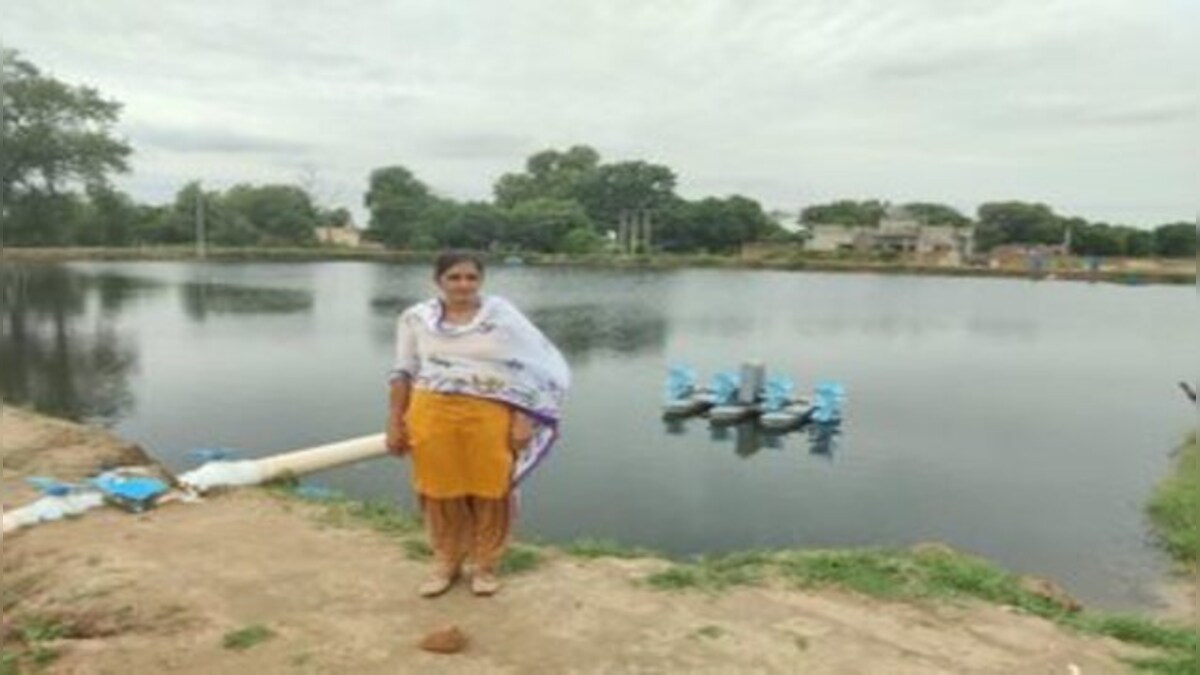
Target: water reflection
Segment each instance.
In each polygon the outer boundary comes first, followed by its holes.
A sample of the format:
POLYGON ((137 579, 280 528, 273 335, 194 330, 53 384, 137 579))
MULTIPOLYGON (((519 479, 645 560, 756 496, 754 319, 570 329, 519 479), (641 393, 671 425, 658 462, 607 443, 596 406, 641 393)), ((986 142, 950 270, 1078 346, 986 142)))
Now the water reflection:
POLYGON ((185 313, 194 321, 203 321, 211 315, 270 314, 290 314, 308 312, 313 308, 313 293, 307 290, 241 286, 203 281, 194 281, 180 285, 181 299, 185 313))
POLYGON ((109 272, 103 272, 82 277, 83 284, 95 289, 101 311, 106 317, 114 317, 132 300, 159 292, 165 289, 165 284, 155 280, 109 272))
POLYGON ((386 317, 390 319, 394 319, 402 312, 409 307, 421 301, 421 299, 412 296, 404 295, 384 295, 372 297, 370 302, 371 310, 373 314, 386 317))
POLYGON ((672 417, 663 419, 666 434, 678 436, 686 435, 693 425, 706 427, 709 438, 716 443, 725 444, 732 442, 735 454, 743 458, 753 457, 764 449, 786 451, 789 447, 806 446, 809 454, 831 461, 838 446, 838 438, 843 434, 839 423, 807 423, 798 429, 782 432, 765 430, 752 420, 736 424, 712 424, 701 418, 682 418, 672 417))
POLYGON ((0 396, 8 403, 30 406, 42 412, 71 419, 112 423, 132 409, 134 402, 128 379, 137 366, 136 348, 113 327, 110 319, 130 295, 123 291, 135 287, 114 276, 99 278, 77 275, 61 267, 6 266, 0 269, 0 396), (98 297, 102 315, 94 322, 87 320, 88 297, 93 293, 98 297))
POLYGON ((625 304, 601 305, 596 303, 553 307, 533 308, 528 313, 529 318, 551 339, 568 358, 581 358, 596 350, 604 349, 626 354, 634 354, 662 351, 667 332, 667 320, 661 312, 654 312, 641 306, 625 304))

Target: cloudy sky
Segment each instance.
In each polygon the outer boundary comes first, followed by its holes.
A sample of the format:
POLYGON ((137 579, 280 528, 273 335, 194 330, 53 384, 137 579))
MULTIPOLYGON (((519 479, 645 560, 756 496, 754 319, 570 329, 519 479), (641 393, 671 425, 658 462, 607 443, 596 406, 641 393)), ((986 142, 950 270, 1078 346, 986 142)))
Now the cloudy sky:
POLYGON ((165 202, 189 178, 220 188, 238 182, 304 182, 327 204, 358 206, 371 168, 402 163, 444 196, 488 199, 495 178, 540 149, 587 142, 608 159, 647 159, 673 167, 683 196, 747 194, 770 208, 793 209, 836 197, 942 201, 971 212, 982 200, 1011 199, 1045 201, 1062 213, 1145 226, 1194 217, 1200 207, 1200 0, 520 0, 298 1, 0 0, 0 41, 62 80, 93 85, 125 105, 119 130, 135 146, 134 171, 120 183, 140 199, 165 202))

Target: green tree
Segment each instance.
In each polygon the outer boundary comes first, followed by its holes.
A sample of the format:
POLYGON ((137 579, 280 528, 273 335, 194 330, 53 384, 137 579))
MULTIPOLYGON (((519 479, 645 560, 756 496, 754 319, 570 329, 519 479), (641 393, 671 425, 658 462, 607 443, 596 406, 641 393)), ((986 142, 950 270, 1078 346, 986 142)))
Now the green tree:
POLYGON ((165 210, 153 235, 156 243, 173 244, 194 243, 198 235, 198 211, 202 211, 205 230, 205 241, 210 244, 225 246, 248 246, 260 243, 260 233, 246 217, 228 208, 221 193, 217 191, 204 192, 199 183, 194 181, 187 184, 178 191, 172 205, 165 210))
POLYGON ((595 231, 592 223, 579 203, 571 200, 537 199, 519 203, 509 211, 508 226, 504 238, 505 243, 524 250, 551 252, 562 250, 567 243, 568 234, 578 230, 595 231))
POLYGON ((923 224, 932 226, 945 225, 956 227, 963 227, 971 225, 971 220, 952 207, 942 204, 922 202, 912 202, 903 205, 902 208, 915 219, 923 224))
POLYGON ((1158 226, 1153 233, 1155 244, 1154 248, 1157 255, 1165 257, 1190 258, 1197 256, 1197 225, 1192 223, 1180 222, 1158 226))
POLYGON ((977 243, 983 251, 999 244, 1015 243, 1022 244, 1060 244, 1064 237, 1065 221, 1057 216, 1050 207, 1043 204, 1014 201, 992 202, 980 205, 977 212, 980 231, 977 234, 977 243))
POLYGON ((576 145, 562 152, 550 149, 536 153, 527 159, 524 172, 504 174, 495 182, 494 191, 496 204, 502 208, 511 209, 521 202, 537 199, 550 199, 559 200, 578 199, 580 187, 599 166, 600 156, 593 148, 585 145, 576 145))
POLYGON ((863 201, 847 200, 840 200, 827 204, 820 204, 807 207, 802 210, 800 219, 803 224, 833 224, 851 226, 878 226, 886 212, 887 204, 879 200, 867 200, 863 201))
POLYGON ((341 207, 321 211, 319 216, 322 226, 329 227, 347 227, 351 225, 352 219, 351 213, 348 209, 341 207))
POLYGON ((1075 218, 1068 221, 1071 231, 1071 252, 1078 255, 1097 256, 1120 256, 1126 254, 1125 235, 1120 228, 1116 228, 1106 223, 1088 223, 1082 219, 1075 218))
POLYGON ((110 174, 127 170, 127 157, 132 151, 125 142, 112 136, 112 127, 119 117, 120 103, 103 98, 94 88, 69 85, 46 75, 12 50, 0 50, 0 243, 56 244, 67 243, 71 229, 61 219, 65 208, 73 208, 71 199, 62 197, 76 187, 105 185, 110 174))
POLYGON ((242 184, 229 189, 222 198, 222 205, 234 219, 241 219, 257 232, 257 243, 268 245, 291 244, 305 244, 313 242, 315 238, 314 228, 320 224, 318 213, 308 193, 299 187, 287 185, 254 186, 242 184))
POLYGON ((368 236, 390 247, 411 246, 418 233, 419 220, 428 207, 433 204, 434 198, 428 187, 409 170, 401 166, 390 166, 376 169, 370 174, 368 190, 364 197, 364 203, 370 213, 368 236))
POLYGON ((577 255, 588 254, 600 251, 603 247, 605 242, 604 237, 588 227, 579 227, 570 231, 564 236, 561 247, 562 252, 577 255))
POLYGON ((767 215, 756 201, 739 195, 735 195, 725 199, 711 197, 693 202, 678 200, 665 210, 658 230, 657 239, 664 250, 680 252, 705 251, 712 253, 732 253, 748 242, 759 241, 780 236, 782 229, 767 215))
POLYGON ((86 187, 87 199, 78 232, 73 238, 75 242, 83 245, 126 246, 134 242, 138 220, 142 216, 138 206, 129 196, 106 185, 98 184, 86 187))
POLYGON ((472 202, 464 204, 456 205, 449 217, 441 221, 439 228, 433 234, 438 247, 443 248, 478 250, 488 250, 501 243, 508 226, 508 213, 490 204, 479 202, 472 202))
POLYGON ((625 161, 601 165, 584 177, 577 192, 577 199, 593 222, 602 230, 611 231, 617 229, 622 214, 645 210, 651 211, 652 217, 672 203, 676 178, 674 172, 666 166, 639 161, 625 161))
POLYGON ((1153 232, 1136 228, 1123 228, 1126 230, 1125 243, 1125 254, 1129 256, 1138 257, 1145 257, 1154 255, 1155 251, 1155 238, 1153 232))

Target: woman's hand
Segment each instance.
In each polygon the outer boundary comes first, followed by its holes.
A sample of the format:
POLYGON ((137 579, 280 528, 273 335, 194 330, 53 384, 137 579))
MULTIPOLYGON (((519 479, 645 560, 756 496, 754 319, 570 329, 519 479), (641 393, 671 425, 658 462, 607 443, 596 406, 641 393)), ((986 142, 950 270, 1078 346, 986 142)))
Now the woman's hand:
POLYGON ((532 419, 523 413, 515 410, 512 415, 512 420, 510 432, 510 447, 513 452, 518 452, 528 446, 533 436, 533 423, 532 419))
POLYGON ((390 419, 387 429, 385 443, 389 453, 398 457, 404 457, 408 452, 410 447, 407 429, 406 425, 403 419, 390 419))

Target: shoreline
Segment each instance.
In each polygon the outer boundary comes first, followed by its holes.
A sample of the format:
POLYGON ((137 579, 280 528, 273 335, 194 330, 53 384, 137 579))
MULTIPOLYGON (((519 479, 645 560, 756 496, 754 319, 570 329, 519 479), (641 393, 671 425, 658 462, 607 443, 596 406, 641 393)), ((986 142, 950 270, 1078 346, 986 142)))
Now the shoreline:
MULTIPOLYGON (((434 602, 416 598, 411 590, 426 572, 429 553, 418 522, 393 506, 329 496, 313 500, 292 483, 222 492, 195 504, 169 503, 139 515, 103 508, 76 519, 42 524, 5 538, 0 555, 0 599, 6 616, 0 623, 0 673, 6 663, 52 668, 47 672, 176 670, 180 672, 391 672, 408 667, 419 673, 453 658, 474 672, 522 672, 535 667, 593 673, 627 670, 723 672, 736 667, 769 672, 863 672, 1065 672, 1072 663, 1087 673, 1125 672, 1126 663, 1186 664, 1196 639, 1174 624, 1083 611, 1050 582, 1010 574, 985 561, 934 543, 903 551, 780 551, 672 561, 608 542, 586 540, 552 547, 515 542, 503 565, 507 587, 495 599, 479 600, 460 590, 434 602), (467 653, 453 657, 427 655, 413 646, 423 632, 448 622, 461 624, 474 640, 467 653)), ((6 406, 0 410, 0 496, 11 507, 26 475, 43 474, 76 481, 102 465, 154 462, 144 451, 103 431, 6 406)))
MULTIPOLYGON (((738 269, 949 277, 994 278, 1115 283, 1133 285, 1196 285, 1196 270, 1150 269, 1105 269, 1095 272, 1077 269, 1050 269, 1040 274, 1021 269, 962 266, 940 266, 803 256, 747 259, 741 257, 695 254, 660 254, 641 256, 529 254, 521 256, 522 264, 537 267, 573 267, 603 269, 738 269)), ((430 263, 435 252, 322 247, 302 248, 256 248, 209 248, 206 260, 218 262, 301 262, 336 261, 430 263)), ((194 247, 110 248, 0 248, 0 262, 47 263, 74 261, 197 261, 194 247)), ((483 254, 491 264, 502 265, 506 254, 483 254)))

